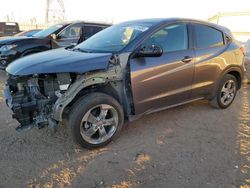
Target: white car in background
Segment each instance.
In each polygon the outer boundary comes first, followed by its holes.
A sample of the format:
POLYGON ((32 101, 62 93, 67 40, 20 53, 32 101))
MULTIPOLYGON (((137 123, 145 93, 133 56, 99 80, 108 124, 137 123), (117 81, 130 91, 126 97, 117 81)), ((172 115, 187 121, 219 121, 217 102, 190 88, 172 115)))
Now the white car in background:
POLYGON ((246 58, 245 56, 246 63, 250 63, 250 39, 246 42, 245 46, 246 54, 246 58))
POLYGON ((245 74, 248 81, 247 82, 249 85, 250 83, 250 38, 245 44, 244 46, 245 48, 246 53, 245 58, 245 64, 246 70, 246 74, 245 74))

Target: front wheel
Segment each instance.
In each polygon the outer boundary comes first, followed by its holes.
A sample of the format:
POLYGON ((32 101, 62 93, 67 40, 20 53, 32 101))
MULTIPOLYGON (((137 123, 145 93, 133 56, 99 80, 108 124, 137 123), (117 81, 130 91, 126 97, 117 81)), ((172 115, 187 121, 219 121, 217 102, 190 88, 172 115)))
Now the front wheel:
POLYGON ((124 115, 123 110, 120 104, 112 97, 108 95, 101 93, 92 93, 86 95, 78 100, 73 106, 71 111, 69 115, 69 126, 71 127, 71 131, 75 141, 83 147, 90 149, 95 149, 93 148, 101 147, 107 144, 114 139, 121 130, 123 125, 124 119, 124 115))
POLYGON ((237 82, 236 78, 232 75, 228 74, 224 76, 219 84, 215 97, 210 101, 210 103, 213 107, 218 108, 224 109, 230 106, 234 99, 237 93, 237 82))

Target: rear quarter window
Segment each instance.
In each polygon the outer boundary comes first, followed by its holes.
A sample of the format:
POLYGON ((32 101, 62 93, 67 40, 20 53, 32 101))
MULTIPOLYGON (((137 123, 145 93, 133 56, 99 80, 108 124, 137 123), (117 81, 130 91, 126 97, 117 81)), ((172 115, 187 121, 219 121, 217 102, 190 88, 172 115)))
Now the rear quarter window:
POLYGON ((195 33, 196 39, 195 37, 196 43, 196 48, 200 49, 207 48, 222 46, 224 45, 224 37, 222 32, 218 30, 208 26, 202 25, 197 25, 199 24, 195 25, 194 26, 195 33))

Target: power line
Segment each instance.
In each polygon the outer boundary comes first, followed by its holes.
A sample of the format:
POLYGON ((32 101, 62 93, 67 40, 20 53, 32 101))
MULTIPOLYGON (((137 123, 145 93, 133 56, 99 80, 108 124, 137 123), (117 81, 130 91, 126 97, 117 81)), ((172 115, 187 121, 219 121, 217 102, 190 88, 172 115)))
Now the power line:
POLYGON ((66 20, 66 17, 64 4, 63 0, 46 0, 46 9, 45 22, 46 24, 55 23, 61 22, 66 20))

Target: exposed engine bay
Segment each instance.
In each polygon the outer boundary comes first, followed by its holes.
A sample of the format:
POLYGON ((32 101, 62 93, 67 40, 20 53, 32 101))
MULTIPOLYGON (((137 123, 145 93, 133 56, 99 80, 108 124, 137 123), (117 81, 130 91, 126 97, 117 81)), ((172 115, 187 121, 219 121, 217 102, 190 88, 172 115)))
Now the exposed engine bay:
POLYGON ((67 105, 74 100, 74 99, 84 88, 89 87, 95 88, 102 84, 104 85, 110 83, 121 96, 121 87, 124 73, 121 64, 118 64, 118 59, 110 58, 110 65, 108 69, 109 70, 90 72, 82 74, 66 73, 42 74, 38 74, 30 76, 16 76, 10 75, 6 83, 4 93, 7 105, 13 110, 13 118, 17 120, 20 124, 17 128, 17 132, 35 127, 42 128, 49 125, 53 127, 57 125, 62 119, 63 112, 67 105))
POLYGON ((62 74, 55 74, 38 76, 28 77, 18 77, 10 76, 7 82, 5 91, 5 95, 7 99, 7 103, 9 107, 13 110, 13 116, 21 125, 17 128, 21 128, 24 126, 32 127, 32 126, 36 125, 41 128, 49 124, 50 115, 52 111, 52 108, 57 99, 67 90, 72 80, 71 76, 67 72, 62 74))

